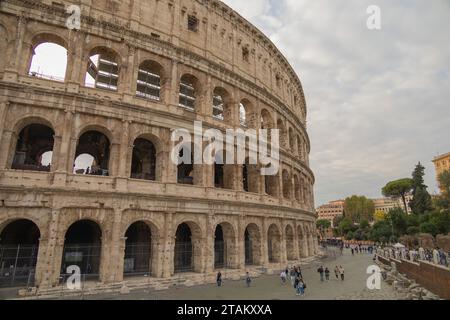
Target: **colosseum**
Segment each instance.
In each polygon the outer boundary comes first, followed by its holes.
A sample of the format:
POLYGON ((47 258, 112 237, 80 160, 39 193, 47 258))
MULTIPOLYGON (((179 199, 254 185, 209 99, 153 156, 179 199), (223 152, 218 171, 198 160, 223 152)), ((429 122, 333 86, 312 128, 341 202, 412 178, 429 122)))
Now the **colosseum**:
POLYGON ((238 279, 248 271, 252 274, 270 272, 311 259, 319 253, 316 233, 313 188, 314 176, 309 166, 310 143, 306 129, 306 103, 300 80, 286 59, 268 38, 228 6, 217 0, 2 0, 0 7, 0 287, 20 287, 43 291, 58 288, 70 274, 69 266, 77 265, 85 281, 94 288, 154 286, 162 288, 176 283, 193 284, 210 282, 220 269, 226 277, 238 279), (260 175, 261 166, 247 163, 243 165, 174 163, 170 158, 174 143, 170 137, 174 129, 183 128, 192 132, 194 121, 202 121, 204 129, 224 130, 231 128, 280 129, 280 170, 276 176, 260 175), (47 47, 53 48, 52 61, 64 61, 62 76, 34 66, 47 47), (68 11, 70 5, 77 5, 81 12, 79 28, 69 28, 67 22, 74 12, 68 11))

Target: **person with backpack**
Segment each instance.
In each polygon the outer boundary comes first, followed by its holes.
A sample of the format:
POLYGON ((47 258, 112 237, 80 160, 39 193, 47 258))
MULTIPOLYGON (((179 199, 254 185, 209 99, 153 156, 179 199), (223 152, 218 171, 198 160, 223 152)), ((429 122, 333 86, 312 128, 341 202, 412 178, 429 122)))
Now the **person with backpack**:
POLYGON ((330 272, 328 268, 326 266, 324 273, 325 271, 325 278, 327 282, 330 280, 330 272))
POLYGON ((324 271, 323 266, 320 266, 317 270, 317 271, 320 275, 320 281, 323 282, 324 280, 324 271))

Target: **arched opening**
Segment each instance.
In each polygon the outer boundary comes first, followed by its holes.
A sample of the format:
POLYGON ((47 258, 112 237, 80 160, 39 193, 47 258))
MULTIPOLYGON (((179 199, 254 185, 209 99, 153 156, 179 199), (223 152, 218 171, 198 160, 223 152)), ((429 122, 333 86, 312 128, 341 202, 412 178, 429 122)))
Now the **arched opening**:
POLYGON ((124 276, 152 276, 152 233, 150 227, 145 222, 139 221, 132 224, 127 230, 125 234, 126 241, 125 245, 124 268, 124 276))
MULTIPOLYGON (((8 57, 7 52, 8 45, 9 41, 7 35, 7 33, 5 29, 1 24, 0 27, 0 39, 3 39, 3 41, 0 41, 0 56, 3 57, 8 57)), ((6 58, 2 58, 0 61, 0 75, 3 73, 7 62, 7 60, 6 58)))
POLYGON ((199 82, 197 78, 191 75, 183 75, 180 80, 179 97, 179 106, 187 109, 191 111, 194 111, 196 107, 198 95, 200 91, 199 88, 199 82))
POLYGON ((88 131, 80 136, 76 150, 74 166, 74 173, 79 174, 84 174, 108 176, 109 174, 110 141, 105 135, 97 131, 88 131))
POLYGON ((296 145, 294 130, 291 128, 289 128, 289 147, 292 154, 296 154, 296 149, 295 151, 296 145))
POLYGON ((279 129, 280 133, 280 146, 284 148, 286 148, 288 144, 287 141, 287 132, 286 127, 284 123, 281 119, 278 119, 277 122, 277 129, 279 129))
POLYGON ((242 167, 243 186, 243 190, 247 192, 258 193, 259 193, 259 171, 257 165, 253 164, 250 164, 250 162, 249 158, 246 158, 246 162, 242 167))
POLYGON ((282 172, 283 188, 283 197, 286 199, 291 199, 291 191, 292 183, 290 175, 288 171, 287 170, 283 170, 282 172))
POLYGON ((32 56, 28 72, 30 76, 32 76, 49 80, 65 82, 67 63, 67 50, 61 43, 49 42, 43 42, 32 48, 32 56))
POLYGON ((224 164, 218 163, 216 161, 214 168, 214 182, 215 188, 225 188, 224 177, 224 164))
POLYGON ((12 165, 12 169, 23 170, 50 171, 53 152, 54 140, 54 131, 50 128, 44 125, 38 124, 32 124, 25 127, 20 133, 17 141, 15 153, 12 165))
POLYGON ((278 175, 266 175, 265 177, 264 175, 265 189, 265 193, 273 197, 278 197, 278 190, 279 182, 278 175))
POLYGON ((131 178, 135 179, 150 180, 156 180, 156 149, 154 145, 151 141, 141 138, 137 138, 134 143, 132 159, 131 178))
POLYGON ((235 263, 235 240, 234 231, 232 225, 228 223, 224 223, 217 225, 215 230, 214 245, 214 265, 215 269, 222 269, 233 268, 235 263))
POLYGON ((255 111, 253 105, 249 100, 245 99, 243 99, 239 104, 239 117, 240 125, 246 127, 252 128, 256 128, 257 125, 256 120, 256 116, 255 111))
POLYGON ((201 232, 199 227, 193 223, 183 223, 178 226, 175 238, 174 271, 175 273, 196 272, 201 272, 201 232))
POLYGON ((194 184, 194 159, 193 146, 185 144, 180 148, 179 155, 179 159, 183 159, 181 163, 177 167, 177 180, 179 184, 183 184, 192 185, 194 184))
POLYGON ((118 89, 119 71, 119 58, 117 54, 113 51, 107 48, 99 47, 92 50, 89 56, 88 65, 86 74, 85 85, 89 87, 97 88, 115 91, 118 89))
POLYGON ((300 226, 299 225, 297 230, 298 234, 298 241, 299 257, 302 258, 307 257, 308 255, 308 251, 307 244, 304 232, 302 227, 300 226))
POLYGON ((163 73, 164 74, 162 66, 159 63, 149 60, 142 62, 139 67, 138 72, 137 86, 137 90, 136 94, 141 97, 152 100, 159 101, 161 100, 162 78, 163 73))
POLYGON ((61 274, 64 279, 67 275, 67 267, 75 265, 79 267, 84 279, 93 280, 99 279, 100 274, 102 235, 101 229, 96 222, 88 220, 81 220, 72 224, 68 229, 65 235, 63 254, 61 269, 61 274))
POLYGON ((244 104, 241 102, 239 105, 239 117, 240 125, 243 126, 247 126, 247 112, 244 104))
MULTIPOLYGON (((214 184, 215 188, 229 189, 233 189, 234 166, 225 163, 230 162, 226 158, 224 160, 221 154, 217 153, 216 155, 214 167, 214 184)), ((225 157, 228 157, 226 154, 225 157)))
POLYGON ((213 92, 213 116, 215 119, 223 121, 230 124, 233 120, 233 109, 231 105, 229 93, 225 89, 220 87, 216 87, 213 92))
POLYGON ((300 202, 301 200, 301 188, 300 181, 298 177, 298 175, 294 175, 294 186, 295 190, 294 195, 295 193, 295 199, 300 202))
POLYGON ((259 227, 255 224, 249 224, 245 231, 245 265, 261 265, 261 237, 259 227))
POLYGON ((286 240, 286 244, 287 260, 290 261, 295 260, 294 243, 294 231, 291 225, 287 225, 286 228, 285 232, 286 240))
POLYGON ((9 287, 22 286, 33 287, 35 278, 35 271, 37 260, 39 247, 40 231, 36 224, 29 220, 21 219, 8 223, 0 233, 0 287, 9 287))
POLYGON ((281 234, 279 228, 275 225, 273 224, 269 227, 268 232, 268 253, 269 263, 277 263, 281 262, 281 234))
POLYGON ((271 113, 265 109, 261 110, 261 129, 265 129, 269 130, 274 128, 274 124, 272 118, 273 117, 269 114, 271 113))
POLYGON ((302 141, 299 135, 297 137, 297 153, 300 160, 304 161, 304 157, 302 141))

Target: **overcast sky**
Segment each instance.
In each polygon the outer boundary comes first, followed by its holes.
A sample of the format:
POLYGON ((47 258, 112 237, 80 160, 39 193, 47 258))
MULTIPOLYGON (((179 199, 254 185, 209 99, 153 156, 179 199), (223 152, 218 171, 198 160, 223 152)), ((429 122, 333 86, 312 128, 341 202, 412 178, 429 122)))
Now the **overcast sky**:
POLYGON ((376 197, 381 197, 381 187, 391 180, 410 176, 415 165, 420 161, 426 166, 426 182, 431 193, 437 192, 434 167, 431 161, 437 154, 450 152, 450 0, 273 0, 223 0, 229 5, 254 24, 270 38, 284 54, 297 72, 302 82, 308 106, 308 131, 312 142, 311 165, 316 177, 315 193, 316 206, 355 194, 376 197), (368 15, 366 11, 369 5, 378 5, 381 9, 381 30, 369 31, 366 25, 368 15))

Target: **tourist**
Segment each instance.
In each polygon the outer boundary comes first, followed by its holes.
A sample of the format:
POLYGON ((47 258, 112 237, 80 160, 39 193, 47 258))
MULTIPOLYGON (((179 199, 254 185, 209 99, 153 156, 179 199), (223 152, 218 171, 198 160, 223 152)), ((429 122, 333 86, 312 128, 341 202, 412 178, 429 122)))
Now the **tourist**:
POLYGON ((334 269, 336 280, 339 280, 339 270, 338 266, 335 266, 335 269, 334 269))
POLYGON ((302 273, 300 265, 297 269, 297 275, 296 276, 300 278, 303 278, 302 273))
POLYGON ((302 296, 306 295, 305 294, 306 285, 303 279, 301 278, 299 281, 298 287, 300 291, 300 295, 302 296))
POLYGON ((324 273, 325 271, 325 276, 327 283, 330 279, 330 272, 328 268, 326 266, 324 273))
POLYGON ((296 277, 296 275, 297 277, 296 272, 294 268, 291 268, 290 275, 291 283, 293 287, 295 284, 296 277))
POLYGON ((339 271, 341 278, 342 281, 344 281, 345 276, 345 272, 344 268, 340 265, 339 267, 339 271))
POLYGON ((245 279, 247 287, 250 287, 250 285, 252 281, 251 277, 250 276, 249 272, 246 273, 246 277, 245 279))
POLYGON ((355 254, 353 247, 351 247, 351 252, 353 257, 354 256, 354 252, 355 254))
POLYGON ((220 287, 221 287, 222 283, 222 275, 220 271, 219 271, 217 275, 217 286, 220 287))
POLYGON ((284 285, 286 282, 286 272, 284 271, 282 271, 280 275, 281 280, 284 285))
POLYGON ((320 281, 323 282, 324 280, 324 271, 323 266, 320 266, 317 271, 320 275, 320 281))

